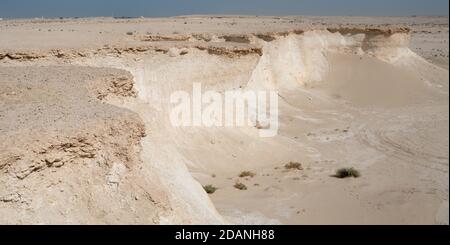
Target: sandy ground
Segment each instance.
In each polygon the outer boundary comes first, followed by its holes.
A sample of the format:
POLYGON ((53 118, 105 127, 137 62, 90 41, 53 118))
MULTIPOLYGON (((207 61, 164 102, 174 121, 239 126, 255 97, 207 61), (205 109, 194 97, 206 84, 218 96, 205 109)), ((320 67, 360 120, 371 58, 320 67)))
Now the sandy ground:
POLYGON ((0 134, 1 144, 0 203, 1 223, 212 224, 230 223, 247 224, 448 224, 448 134, 448 17, 318 17, 183 16, 163 19, 116 19, 104 18, 56 20, 0 20, 0 134), (192 82, 200 82, 204 88, 222 92, 228 90, 278 90, 281 127, 276 137, 260 138, 256 127, 227 128, 219 127, 172 127, 169 118, 171 92, 179 90, 192 91, 192 82), (354 167, 362 173, 359 178, 340 179, 332 177, 337 168, 354 167), (87 133, 88 155, 84 145, 71 140, 79 138, 79 132, 87 133), (206 194, 201 186, 210 184, 218 188, 213 194, 206 194), (284 168, 290 162, 301 163, 301 169, 284 168), (255 176, 238 177, 242 171, 251 171, 255 176), (234 188, 236 182, 244 184, 247 190, 234 188))

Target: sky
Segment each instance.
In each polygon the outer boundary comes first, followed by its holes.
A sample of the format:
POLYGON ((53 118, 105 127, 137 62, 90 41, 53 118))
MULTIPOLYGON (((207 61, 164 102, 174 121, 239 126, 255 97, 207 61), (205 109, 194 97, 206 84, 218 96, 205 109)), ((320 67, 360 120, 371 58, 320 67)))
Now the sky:
POLYGON ((252 15, 337 15, 346 16, 350 15, 371 16, 398 16, 421 15, 443 15, 448 16, 449 0, 0 0, 0 18, 62 17, 90 17, 94 16, 137 17, 141 16, 152 17, 200 14, 229 14, 252 15))

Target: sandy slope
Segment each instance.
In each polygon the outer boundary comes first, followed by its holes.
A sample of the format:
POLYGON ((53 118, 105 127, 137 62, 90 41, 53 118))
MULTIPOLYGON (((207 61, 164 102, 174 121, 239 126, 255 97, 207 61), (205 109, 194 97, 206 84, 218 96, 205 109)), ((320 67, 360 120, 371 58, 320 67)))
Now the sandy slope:
MULTIPOLYGON (((36 197, 41 191, 14 192, 23 182, 32 184, 55 180, 54 174, 64 174, 90 164, 80 160, 54 168, 38 168, 23 180, 10 175, 19 161, 3 157, 1 180, 0 194, 19 193, 27 202, 2 198, 0 212, 22 213, 19 220, 16 215, 6 216, 2 223, 158 223, 208 224, 215 223, 336 224, 448 224, 448 18, 428 17, 404 18, 330 17, 237 17, 192 16, 163 19, 114 20, 110 19, 54 20, 9 20, 0 22, 0 80, 9 86, 1 87, 0 94, 6 96, 0 116, 3 141, 2 152, 10 154, 12 144, 32 160, 36 157, 30 153, 33 143, 25 145, 16 144, 9 136, 17 119, 5 116, 20 112, 21 117, 31 120, 34 111, 43 117, 55 109, 61 116, 45 127, 52 129, 55 123, 65 129, 77 124, 79 114, 94 121, 102 119, 101 114, 83 114, 76 109, 66 112, 75 117, 63 116, 54 103, 44 103, 45 110, 28 98, 13 108, 10 94, 16 85, 31 81, 44 86, 59 84, 53 73, 65 74, 66 80, 90 81, 98 73, 117 71, 103 68, 116 68, 128 71, 134 78, 132 86, 122 84, 118 89, 115 76, 108 76, 88 88, 99 111, 107 105, 117 111, 108 115, 112 123, 118 120, 118 114, 132 111, 138 115, 132 122, 145 124, 145 134, 139 136, 141 150, 121 162, 135 162, 126 180, 118 179, 118 188, 99 193, 83 186, 78 182, 98 176, 91 185, 108 187, 108 173, 117 169, 112 163, 61 182, 84 191, 71 210, 64 209, 69 194, 63 192, 40 199, 36 197), (200 82, 204 88, 218 91, 276 89, 280 99, 280 130, 277 137, 260 139, 257 128, 186 127, 174 128, 169 121, 169 96, 173 91, 182 90, 191 91, 193 82, 200 82), (338 179, 331 176, 337 168, 351 166, 361 171, 362 177, 355 179, 338 179), (106 216, 86 212, 85 205, 118 211, 106 216), (55 213, 47 217, 36 215, 36 209, 54 207, 55 213), (141 191, 143 187, 149 200, 121 195, 141 191), (220 189, 208 196, 200 185, 212 184, 220 189), (302 163, 302 170, 285 169, 284 165, 290 162, 302 163), (28 70, 37 67, 32 77, 19 77, 20 72, 28 70), (254 172, 254 177, 239 178, 239 173, 246 170, 254 172), (81 65, 95 67, 87 78, 81 65), (245 184, 248 190, 238 190, 232 186, 237 182, 245 184), (116 203, 135 205, 131 210, 116 203), (136 218, 148 215, 150 220, 136 218), (49 78, 56 82, 47 84, 49 78)), ((47 94, 71 97, 74 87, 65 92, 51 88, 47 94)), ((106 142, 115 142, 114 138, 128 138, 131 131, 123 130, 106 142)), ((98 146, 112 152, 122 147, 108 148, 107 144, 98 146)), ((85 101, 90 96, 80 95, 76 100, 85 101)), ((27 126, 18 126, 23 135, 27 126)), ((49 133, 44 130, 40 134, 45 138, 49 133)), ((22 135, 26 142, 33 141, 22 135)))

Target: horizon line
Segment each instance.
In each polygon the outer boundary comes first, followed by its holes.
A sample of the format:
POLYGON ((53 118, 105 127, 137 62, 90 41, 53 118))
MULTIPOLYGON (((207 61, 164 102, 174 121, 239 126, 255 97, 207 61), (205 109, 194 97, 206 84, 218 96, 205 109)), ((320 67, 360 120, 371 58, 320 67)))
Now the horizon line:
POLYGON ((79 19, 102 18, 126 19, 151 18, 165 18, 188 17, 412 17, 410 18, 419 17, 449 17, 449 15, 422 15, 418 14, 408 15, 311 15, 305 14, 293 15, 289 14, 283 15, 259 15, 227 14, 192 14, 190 15, 167 15, 155 16, 157 15, 149 16, 129 16, 123 15, 114 16, 116 15, 102 16, 44 16, 22 17, 4 17, 0 16, 0 19, 7 20, 15 20, 38 19, 79 19))

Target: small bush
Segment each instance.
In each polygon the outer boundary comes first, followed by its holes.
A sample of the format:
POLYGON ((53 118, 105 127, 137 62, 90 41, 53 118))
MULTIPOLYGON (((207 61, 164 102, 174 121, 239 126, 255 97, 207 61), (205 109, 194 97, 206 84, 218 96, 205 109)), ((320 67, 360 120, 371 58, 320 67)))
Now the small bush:
POLYGON ((302 163, 294 162, 290 162, 284 166, 286 168, 284 169, 292 170, 290 169, 299 170, 303 170, 303 168, 301 164, 302 163))
POLYGON ((250 171, 244 171, 240 173, 239 176, 240 177, 242 178, 247 177, 254 177, 256 174, 250 171))
POLYGON ((343 178, 352 177, 357 178, 361 176, 360 172, 357 170, 351 167, 349 168, 342 168, 337 170, 335 175, 334 176, 334 177, 339 178, 343 178))
POLYGON ((243 190, 247 190, 247 186, 245 184, 238 182, 236 182, 234 186, 236 189, 243 190))
POLYGON ((205 185, 207 186, 203 186, 204 190, 207 192, 205 193, 212 194, 218 189, 212 185, 205 185))

